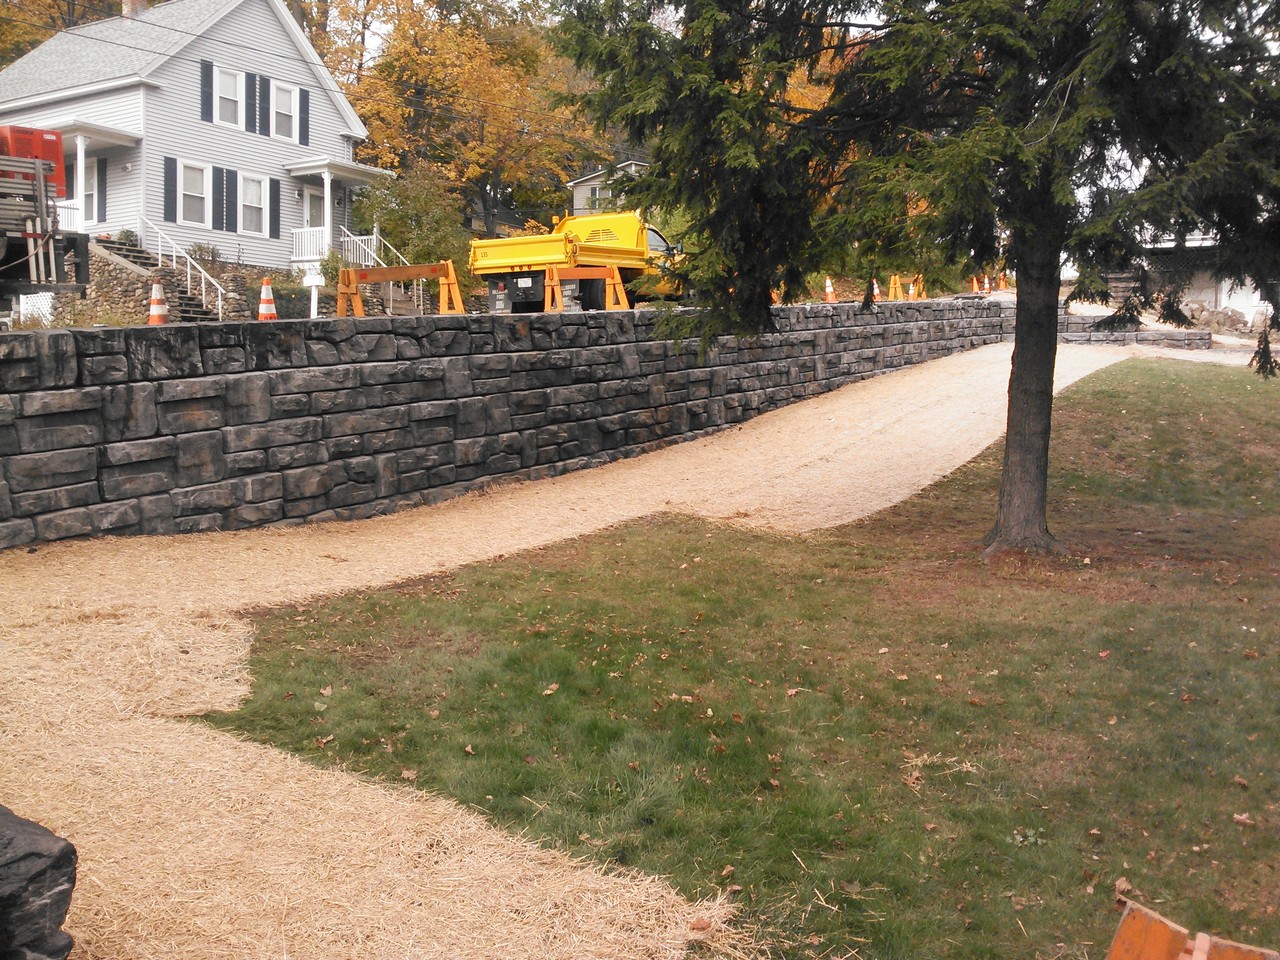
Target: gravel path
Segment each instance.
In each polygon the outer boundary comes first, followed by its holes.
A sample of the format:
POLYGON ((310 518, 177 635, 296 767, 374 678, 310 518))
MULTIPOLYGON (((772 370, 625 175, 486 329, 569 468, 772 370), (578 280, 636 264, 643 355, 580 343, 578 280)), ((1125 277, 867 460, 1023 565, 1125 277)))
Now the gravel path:
MULTIPOLYGON (((248 610, 411 578, 585 534, 658 511, 682 512, 793 533, 847 523, 903 499, 972 458, 1002 434, 1011 347, 997 345, 875 378, 770 414, 714 436, 554 480, 509 485, 435 506, 362 522, 191 536, 66 542, 0 553, 0 658, 5 674, 0 700, 0 802, 74 840, 81 854, 80 876, 68 928, 80 943, 76 956, 123 960, 234 957, 491 958, 678 957, 695 938, 730 956, 743 946, 725 925, 731 909, 724 903, 688 904, 660 879, 610 876, 496 831, 480 817, 448 801, 307 766, 295 758, 174 718, 233 706, 247 691, 248 610)), ((1134 353, 1117 347, 1063 347, 1059 352, 1058 388, 1134 353)))

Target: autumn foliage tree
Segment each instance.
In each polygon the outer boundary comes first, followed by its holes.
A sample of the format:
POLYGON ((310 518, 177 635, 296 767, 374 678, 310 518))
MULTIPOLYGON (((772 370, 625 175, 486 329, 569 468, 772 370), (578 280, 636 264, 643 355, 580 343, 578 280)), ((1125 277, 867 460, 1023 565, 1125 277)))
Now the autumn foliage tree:
POLYGON ((766 329, 770 291, 797 289, 806 273, 832 261, 855 242, 899 250, 925 244, 954 261, 983 266, 1001 257, 1018 272, 1017 305, 1004 469, 991 547, 1057 550, 1047 523, 1047 481, 1061 265, 1068 256, 1086 268, 1130 261, 1150 238, 1208 230, 1220 237, 1220 273, 1257 282, 1274 296, 1272 282, 1280 273, 1280 103, 1279 14, 1274 3, 1242 0, 906 0, 872 3, 820 0, 690 0, 675 5, 678 22, 669 30, 654 25, 655 15, 671 8, 654 0, 570 0, 562 30, 566 50, 600 82, 583 101, 599 121, 622 124, 635 141, 651 145, 654 163, 632 192, 641 202, 685 208, 706 244, 682 268, 712 300, 703 331, 766 329), (818 103, 801 103, 792 94, 796 77, 820 78, 828 94, 818 103))

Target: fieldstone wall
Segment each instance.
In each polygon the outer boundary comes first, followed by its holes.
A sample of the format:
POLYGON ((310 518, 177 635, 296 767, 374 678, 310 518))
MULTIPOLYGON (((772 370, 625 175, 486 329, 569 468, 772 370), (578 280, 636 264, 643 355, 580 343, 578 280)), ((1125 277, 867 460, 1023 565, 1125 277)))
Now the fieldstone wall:
POLYGON ((0 548, 85 535, 189 532, 361 517, 439 500, 505 477, 536 478, 605 462, 746 420, 759 413, 901 366, 998 341, 1012 335, 1011 301, 960 299, 881 304, 872 313, 848 303, 776 309, 778 332, 753 338, 722 338, 707 346, 655 339, 651 312, 500 316, 370 317, 360 319, 201 324, 0 334, 0 548))
POLYGON ((57 294, 54 299, 53 326, 90 326, 96 323, 118 324, 122 322, 146 323, 152 282, 151 273, 92 244, 89 249, 91 281, 83 298, 70 294, 57 294))

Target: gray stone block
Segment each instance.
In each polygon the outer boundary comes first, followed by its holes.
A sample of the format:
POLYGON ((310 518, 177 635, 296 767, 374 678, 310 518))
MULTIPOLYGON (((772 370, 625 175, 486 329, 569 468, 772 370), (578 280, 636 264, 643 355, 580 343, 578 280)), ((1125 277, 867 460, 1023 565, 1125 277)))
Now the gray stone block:
POLYGON ((137 499, 123 502, 100 503, 87 508, 96 532, 105 533, 113 532, 117 533, 126 532, 141 526, 141 510, 137 499))
POLYGON ((100 408, 102 392, 100 388, 90 387, 53 391, 40 391, 18 395, 18 414, 23 417, 37 417, 81 411, 96 411, 100 408))
POLYGON ((346 469, 339 461, 330 463, 286 470, 282 472, 284 499, 292 501, 325 496, 338 484, 346 481, 346 469))
POLYGON ((320 417, 304 417, 257 424, 224 427, 221 432, 225 439, 226 452, 235 452, 252 449, 262 449, 317 441, 322 438, 323 423, 320 417))
POLYGON ((158 402, 163 403, 213 397, 223 398, 227 389, 227 378, 222 376, 204 376, 204 377, 165 381, 156 384, 156 397, 158 402))
POLYGON ((194 516, 231 508, 238 504, 240 491, 237 480, 225 480, 219 482, 198 486, 186 487, 170 492, 176 518, 194 516))
POLYGON ((170 434, 179 434, 202 431, 217 430, 225 424, 225 417, 222 398, 218 396, 199 398, 157 403, 158 428, 161 433, 170 434))
POLYGON ((35 539, 34 523, 29 519, 20 518, 9 520, 0 520, 0 550, 28 543, 35 539))
POLYGON ((139 502, 141 530, 144 534, 165 535, 176 532, 174 509, 171 496, 167 494, 140 498, 139 502))
POLYGON ((5 465, 6 476, 13 494, 80 483, 96 479, 97 473, 97 453, 92 447, 22 455, 9 456, 5 465))
POLYGON ((285 519, 284 502, 278 499, 256 503, 248 503, 225 511, 223 527, 228 530, 252 528, 277 522, 285 519))
POLYGON ((247 369, 247 360, 243 346, 234 347, 214 347, 202 349, 201 354, 203 367, 206 373, 213 374, 231 374, 243 372, 247 369))
POLYGON ((97 410, 24 418, 19 419, 16 424, 19 452, 28 453, 48 452, 67 448, 91 446, 103 441, 103 425, 97 410))
POLYGON ((416 444, 415 431, 409 427, 400 429, 374 432, 361 435, 362 439, 361 451, 365 454, 373 454, 409 448, 416 444))
POLYGON ((330 508, 346 507, 371 501, 377 496, 377 489, 375 485, 346 482, 335 485, 328 494, 327 499, 330 508))
POLYGON ((105 466, 119 466, 147 461, 161 460, 172 456, 178 446, 175 437, 157 437, 151 439, 127 441, 107 444, 100 448, 99 455, 100 463, 105 466))
POLYGON ((199 348, 199 332, 196 326, 177 324, 164 326, 131 328, 126 332, 125 353, 128 361, 130 381, 153 381, 198 376, 204 373, 199 348))
POLYGON ((260 472, 266 469, 267 463, 267 450, 251 450, 224 455, 228 475, 233 476, 260 472))
POLYGON ((417 365, 409 360, 392 362, 375 362, 363 364, 358 368, 360 376, 360 383, 365 386, 374 385, 411 382, 417 378, 417 365))
POLYGON ((102 411, 105 442, 111 442, 136 439, 153 436, 159 428, 155 385, 150 383, 133 383, 108 386, 102 389, 102 411))
POLYGON ((182 487, 211 483, 221 480, 228 474, 223 445, 223 435, 218 430, 180 435, 177 439, 174 457, 175 483, 182 487))
POLYGON ((102 499, 108 501, 130 500, 150 495, 168 492, 175 486, 174 473, 169 470, 156 468, 161 465, 152 462, 115 467, 103 468, 99 483, 102 499))
POLYGON ((270 420, 290 419, 308 415, 312 412, 309 398, 307 394, 288 394, 271 397, 270 420))
POLYGON ((65 960, 73 945, 72 938, 61 930, 69 908, 76 879, 77 854, 73 845, 38 824, 19 817, 6 807, 0 806, 0 952, 0 956, 17 960, 65 960))
POLYGON ((409 422, 409 410, 407 406, 397 406, 345 413, 337 413, 324 416, 324 437, 330 437, 358 434, 407 427, 409 422))
POLYGON ((272 394, 288 394, 351 389, 360 386, 360 374, 357 366, 348 365, 292 370, 275 371, 268 375, 272 394))
POLYGON ((328 449, 323 442, 310 443, 268 448, 266 452, 266 465, 268 469, 277 470, 327 462, 330 458, 328 449))
POLYGON ((13 515, 20 517, 30 517, 42 514, 95 504, 100 501, 99 487, 96 482, 87 482, 26 493, 12 494, 13 515))
POLYGON ((362 452, 364 445, 362 438, 359 434, 341 437, 331 438, 324 441, 330 460, 339 460, 362 452))
POLYGON ((244 340, 247 369, 255 371, 305 367, 308 362, 308 353, 303 334, 305 322, 288 321, 265 322, 255 322, 244 325, 242 329, 244 340))
POLYGON ((472 395, 473 389, 469 359, 459 357, 450 357, 444 361, 444 376, 445 396, 450 397, 466 397, 472 395))
POLYGON ((89 535, 95 531, 93 518, 86 507, 40 515, 32 518, 37 539, 49 541, 89 535))
POLYGON ((282 477, 279 473, 265 473, 259 475, 241 478, 238 482, 241 499, 247 503, 253 503, 277 500, 283 497, 284 485, 282 477))
POLYGON ((360 389, 346 389, 346 390, 315 392, 309 395, 309 407, 307 411, 313 415, 320 415, 328 413, 345 412, 363 409, 368 405, 364 391, 360 389))

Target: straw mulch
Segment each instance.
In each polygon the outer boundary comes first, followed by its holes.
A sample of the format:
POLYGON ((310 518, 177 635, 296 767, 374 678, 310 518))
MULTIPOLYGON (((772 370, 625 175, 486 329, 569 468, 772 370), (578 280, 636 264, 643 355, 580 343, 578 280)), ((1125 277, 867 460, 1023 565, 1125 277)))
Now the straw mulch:
MULTIPOLYGON (((732 906, 723 900, 689 904, 661 879, 608 873, 498 831, 476 814, 444 799, 308 766, 294 757, 183 721, 180 717, 235 706, 248 690, 249 609, 386 584, 583 534, 662 510, 678 510, 795 532, 852 520, 902 498, 973 456, 1000 433, 1009 349, 998 346, 911 369, 776 412, 715 437, 552 481, 508 486, 433 507, 368 521, 198 536, 65 542, 0 555, 0 801, 73 841, 80 852, 80 875, 68 924, 81 958, 200 960, 215 958, 504 958, 675 958, 699 941, 715 956, 748 956, 762 949, 732 925, 732 906)), ((1126 355, 1096 349, 1066 354, 1064 381, 1126 355)))

